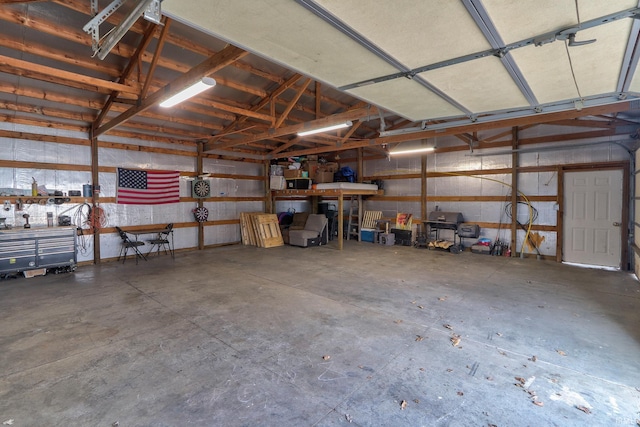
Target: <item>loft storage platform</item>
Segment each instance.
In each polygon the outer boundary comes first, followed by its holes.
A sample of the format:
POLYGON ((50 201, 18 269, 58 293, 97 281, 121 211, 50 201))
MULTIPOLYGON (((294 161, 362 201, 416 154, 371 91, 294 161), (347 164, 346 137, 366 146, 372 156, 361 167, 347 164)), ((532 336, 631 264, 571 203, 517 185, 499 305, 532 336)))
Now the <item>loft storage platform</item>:
POLYGON ((334 189, 320 190, 322 189, 311 189, 307 190, 275 190, 271 192, 274 197, 293 196, 326 196, 330 197, 345 196, 356 196, 360 195, 362 196, 369 195, 371 196, 384 194, 383 190, 376 190, 334 189))
POLYGON ((374 195, 382 195, 383 191, 378 189, 378 185, 373 184, 353 183, 345 182, 335 182, 331 183, 322 183, 316 184, 316 189, 294 190, 276 190, 271 193, 276 197, 281 196, 342 196, 346 195, 351 196, 374 195))
POLYGON ((271 192, 272 196, 272 209, 275 209, 275 200, 282 197, 315 197, 319 196, 328 197, 336 197, 338 200, 338 249, 343 250, 344 212, 344 196, 357 197, 358 203, 358 222, 362 217, 362 197, 383 195, 383 190, 379 190, 377 185, 373 184, 335 182, 333 183, 327 183, 317 184, 317 189, 297 190, 275 190, 271 192))

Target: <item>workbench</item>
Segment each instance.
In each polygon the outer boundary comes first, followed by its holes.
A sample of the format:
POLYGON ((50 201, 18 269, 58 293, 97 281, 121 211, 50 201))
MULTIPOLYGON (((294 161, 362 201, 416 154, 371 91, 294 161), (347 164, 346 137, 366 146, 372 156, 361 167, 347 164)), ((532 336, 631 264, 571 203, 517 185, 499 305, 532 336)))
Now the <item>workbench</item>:
POLYGON ((40 269, 65 268, 69 271, 75 269, 77 263, 76 250, 76 229, 72 227, 34 227, 30 228, 0 229, 0 275, 40 269))

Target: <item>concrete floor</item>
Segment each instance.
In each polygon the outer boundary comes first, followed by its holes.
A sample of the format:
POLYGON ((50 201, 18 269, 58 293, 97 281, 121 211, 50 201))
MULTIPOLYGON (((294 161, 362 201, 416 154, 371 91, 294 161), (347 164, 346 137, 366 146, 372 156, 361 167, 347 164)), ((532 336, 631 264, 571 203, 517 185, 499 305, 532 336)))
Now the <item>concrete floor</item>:
POLYGON ((302 249, 288 246, 268 249, 237 246, 153 258, 147 262, 80 267, 76 273, 0 281, 0 422, 14 420, 13 426, 489 426, 635 426, 640 414, 640 285, 630 274, 585 269, 544 261, 514 259, 347 242, 343 252, 338 251, 331 246, 302 249), (460 335, 459 345, 452 345, 452 334, 460 335), (543 406, 534 405, 533 394, 543 406))

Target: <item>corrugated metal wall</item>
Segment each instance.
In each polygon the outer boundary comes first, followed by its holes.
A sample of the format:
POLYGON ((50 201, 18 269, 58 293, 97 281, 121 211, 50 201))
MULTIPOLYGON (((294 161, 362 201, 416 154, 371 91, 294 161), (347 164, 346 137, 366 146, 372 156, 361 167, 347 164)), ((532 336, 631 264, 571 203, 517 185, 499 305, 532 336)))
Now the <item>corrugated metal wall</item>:
MULTIPOLYGON (((46 141, 46 136, 76 138, 87 141, 87 135, 83 133, 1 123, 0 129, 4 130, 45 135, 44 141, 35 141, 26 139, 0 138, 0 160, 16 162, 14 167, 0 167, 0 200, 6 200, 18 190, 30 194, 32 177, 49 191, 58 190, 66 193, 70 190, 82 190, 83 184, 91 183, 91 154, 89 146, 46 141), (52 168, 50 164, 57 164, 64 167, 52 168)), ((99 163, 101 167, 119 167, 154 170, 175 170, 194 173, 196 169, 196 148, 192 146, 179 146, 105 136, 101 141, 105 141, 166 149, 178 149, 194 155, 181 155, 108 148, 99 148, 99 163)), ((264 181, 257 179, 212 178, 212 197, 203 203, 209 210, 209 221, 237 220, 241 211, 264 211, 264 201, 252 201, 214 200, 223 197, 264 197, 264 181)), ((190 200, 174 204, 149 206, 141 205, 121 205, 114 203, 100 203, 107 216, 106 227, 152 225, 195 222, 192 210, 198 205, 190 200)), ((6 223, 13 227, 22 227, 25 221, 22 215, 28 212, 32 226, 47 226, 47 212, 52 212, 55 219, 62 213, 73 217, 80 205, 76 203, 58 205, 52 204, 25 204, 22 211, 17 210, 13 202, 8 211, 3 210, 0 217, 6 217, 6 223)), ((212 173, 263 177, 265 167, 259 163, 247 163, 205 158, 203 162, 204 173, 212 173)), ((205 226, 205 245, 232 243, 240 241, 239 225, 235 224, 205 226)), ((175 244, 176 249, 197 247, 197 226, 190 226, 174 228, 175 244)), ((101 234, 101 257, 105 259, 117 257, 121 246, 121 239, 114 233, 101 234)), ((101 198, 114 198, 116 194, 116 174, 111 172, 99 172, 101 198)), ((93 240, 91 236, 83 236, 79 238, 80 250, 78 256, 79 261, 93 260, 93 240)), ((191 197, 190 177, 180 176, 180 197, 191 197)))
MULTIPOLYGON (((482 237, 509 242, 511 238, 510 220, 505 213, 505 201, 482 201, 468 200, 475 196, 498 196, 506 201, 511 193, 511 173, 486 174, 493 170, 512 167, 512 154, 491 155, 491 150, 459 151, 427 154, 427 173, 439 172, 453 175, 427 178, 427 212, 435 210, 462 212, 465 221, 493 223, 497 226, 480 230, 482 237), (477 176, 455 176, 460 171, 479 171, 477 176), (446 197, 447 201, 436 199, 446 197)), ((518 167, 556 166, 630 160, 627 151, 616 144, 596 144, 589 147, 556 149, 558 145, 569 146, 572 141, 555 144, 554 148, 547 144, 539 144, 539 152, 523 152, 518 155, 518 167)), ((557 227, 557 215, 558 176, 556 171, 534 171, 518 173, 518 190, 528 196, 551 196, 552 201, 533 201, 532 205, 537 213, 536 225, 557 227)), ((387 175, 421 174, 421 159, 416 156, 399 156, 386 159, 366 161, 364 175, 369 178, 387 175)), ((387 201, 381 200, 366 202, 366 208, 372 210, 382 210, 385 217, 393 218, 399 212, 412 213, 415 218, 420 218, 421 209, 419 200, 411 201, 387 201)), ((421 193, 421 180, 417 178, 404 179, 388 179, 384 181, 385 196, 410 196, 419 197, 421 193)), ((540 230, 536 232, 545 238, 539 248, 542 255, 556 257, 557 232, 540 230)), ((428 143, 435 143, 438 148, 460 145, 459 141, 445 137, 428 143)), ((519 203, 517 220, 525 225, 528 221, 528 207, 519 203)), ((521 133, 519 138, 541 136, 535 128, 521 133)), ((525 235, 524 231, 518 230, 516 250, 520 251, 525 235)), ((566 128, 565 132, 577 131, 573 128, 566 128)), ((496 152, 504 152, 505 148, 492 150, 496 152)), ((536 252, 525 247, 525 253, 536 252)))

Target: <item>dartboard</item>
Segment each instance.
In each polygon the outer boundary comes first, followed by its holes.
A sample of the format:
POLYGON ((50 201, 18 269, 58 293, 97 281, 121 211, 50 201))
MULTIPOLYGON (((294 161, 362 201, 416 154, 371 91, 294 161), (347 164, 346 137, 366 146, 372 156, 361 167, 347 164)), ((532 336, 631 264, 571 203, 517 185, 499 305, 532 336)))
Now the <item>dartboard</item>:
POLYGON ((197 180, 193 182, 192 191, 194 197, 201 198, 209 197, 211 188, 209 181, 203 180, 197 180))
POLYGON ((193 210, 194 216, 197 222, 203 222, 207 221, 208 217, 208 209, 204 207, 199 207, 194 209, 193 210))

